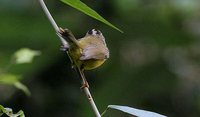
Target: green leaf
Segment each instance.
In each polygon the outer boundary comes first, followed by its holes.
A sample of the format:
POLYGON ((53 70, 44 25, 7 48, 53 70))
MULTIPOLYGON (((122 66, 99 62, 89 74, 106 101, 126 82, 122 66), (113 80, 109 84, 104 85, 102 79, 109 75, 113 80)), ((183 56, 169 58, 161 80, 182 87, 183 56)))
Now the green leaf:
POLYGON ((3 106, 1 104, 0 106, 0 115, 1 117, 4 113, 4 111, 5 111, 3 106))
POLYGON ((30 96, 31 94, 29 90, 25 85, 20 82, 15 82, 14 85, 15 87, 23 91, 26 95, 30 96))
POLYGON ((14 114, 12 109, 10 108, 4 108, 1 104, 0 106, 0 115, 1 117, 4 113, 5 114, 10 117, 25 117, 24 113, 21 109, 18 113, 14 114))
MULTIPOLYGON (((134 108, 126 106, 113 105, 109 105, 106 110, 109 108, 119 110, 126 113, 139 117, 168 117, 154 112, 147 111, 134 108)), ((104 111, 102 115, 105 114, 106 111, 104 111)))
POLYGON ((79 0, 60 0, 63 2, 80 11, 91 17, 100 21, 117 30, 121 32, 122 33, 124 32, 118 28, 106 20, 95 11, 79 0))
POLYGON ((16 75, 10 74, 3 74, 1 75, 0 76, 0 84, 12 85, 21 90, 27 95, 30 96, 31 93, 30 92, 28 88, 23 84, 19 81, 21 77, 16 75))
POLYGON ((13 85, 14 83, 19 81, 20 77, 20 76, 15 75, 11 74, 1 74, 0 77, 0 83, 6 84, 9 85, 13 85))
POLYGON ((40 51, 32 50, 28 48, 23 48, 21 49, 16 52, 15 52, 14 56, 15 58, 15 62, 18 64, 27 63, 31 63, 34 57, 39 55, 42 53, 40 51))

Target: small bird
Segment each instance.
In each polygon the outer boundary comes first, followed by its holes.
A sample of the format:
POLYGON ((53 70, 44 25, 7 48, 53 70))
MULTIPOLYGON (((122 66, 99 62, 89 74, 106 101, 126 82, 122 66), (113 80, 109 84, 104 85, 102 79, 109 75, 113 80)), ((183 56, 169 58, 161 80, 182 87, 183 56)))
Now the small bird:
MULTIPOLYGON (((70 57, 71 57, 72 60, 74 65, 75 66, 83 73, 84 70, 89 70, 94 69, 102 65, 109 57, 109 50, 107 47, 104 36, 103 35, 100 31, 95 29, 89 30, 83 38, 77 39, 75 37, 69 29, 63 29, 61 27, 59 32, 62 37, 68 42, 69 46, 67 49, 70 57)), ((86 86, 89 87, 85 78, 82 80, 85 80, 85 86, 81 86, 84 87, 86 86)))

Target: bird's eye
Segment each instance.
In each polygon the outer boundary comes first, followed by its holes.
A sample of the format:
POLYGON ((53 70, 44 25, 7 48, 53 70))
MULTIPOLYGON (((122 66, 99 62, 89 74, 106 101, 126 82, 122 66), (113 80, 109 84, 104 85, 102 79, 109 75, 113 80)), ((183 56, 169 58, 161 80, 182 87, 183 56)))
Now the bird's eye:
POLYGON ((100 35, 101 33, 98 29, 96 32, 97 35, 100 35))
POLYGON ((92 35, 93 33, 93 29, 90 30, 86 33, 92 35))

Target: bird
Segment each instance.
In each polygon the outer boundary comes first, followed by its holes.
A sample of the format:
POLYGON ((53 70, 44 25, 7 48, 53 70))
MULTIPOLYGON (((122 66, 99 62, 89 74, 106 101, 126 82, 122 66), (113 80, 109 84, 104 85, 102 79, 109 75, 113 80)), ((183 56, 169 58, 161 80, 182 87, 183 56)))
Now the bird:
POLYGON ((83 73, 84 70, 91 70, 100 67, 109 57, 109 50, 106 43, 105 38, 101 32, 100 30, 94 29, 89 30, 83 38, 77 39, 75 37, 72 32, 68 29, 59 28, 58 36, 59 35, 67 41, 69 46, 67 48, 64 48, 64 50, 66 49, 68 52, 72 62, 73 66, 77 67, 78 70, 81 74, 84 82, 82 88, 85 87, 89 87, 89 86, 85 77, 83 73))

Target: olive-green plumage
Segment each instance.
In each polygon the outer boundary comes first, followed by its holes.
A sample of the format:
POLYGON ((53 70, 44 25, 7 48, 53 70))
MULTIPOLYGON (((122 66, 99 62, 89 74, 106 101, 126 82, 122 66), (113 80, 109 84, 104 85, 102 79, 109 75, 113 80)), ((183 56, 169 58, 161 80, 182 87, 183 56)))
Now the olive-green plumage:
POLYGON ((76 66, 83 70, 89 70, 94 69, 102 65, 109 56, 109 51, 106 45, 104 36, 102 34, 99 30, 92 29, 86 33, 85 37, 81 38, 77 40, 69 30, 61 30, 63 33, 60 34, 65 38, 66 37, 70 38, 69 39, 68 41, 69 45, 69 54, 73 61, 76 66), (67 33, 67 34, 64 33, 68 32, 67 33))

